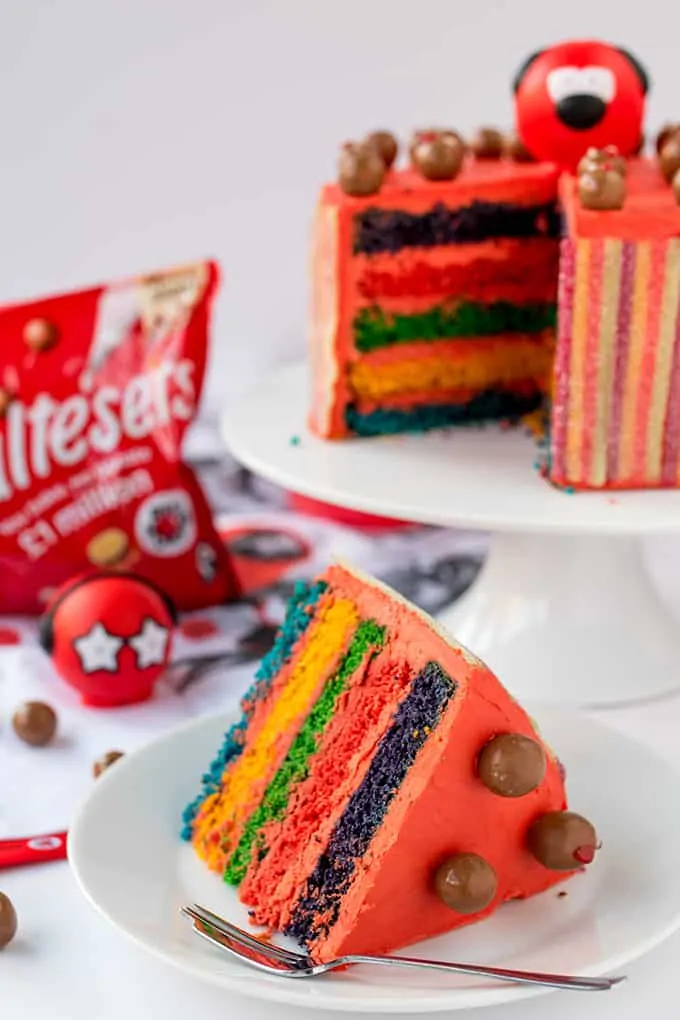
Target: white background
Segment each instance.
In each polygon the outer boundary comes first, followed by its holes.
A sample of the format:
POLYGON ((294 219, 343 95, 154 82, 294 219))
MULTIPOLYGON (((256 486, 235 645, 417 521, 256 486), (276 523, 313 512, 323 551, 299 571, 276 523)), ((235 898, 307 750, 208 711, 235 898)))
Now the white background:
POLYGON ((569 37, 598 36, 630 46, 650 66, 655 82, 648 121, 654 129, 667 117, 680 117, 677 81, 678 14, 667 0, 625 4, 617 0, 416 0, 0 0, 0 301, 106 279, 213 253, 220 259, 226 278, 219 309, 215 370, 209 382, 208 403, 247 385, 262 364, 303 350, 306 309, 306 266, 309 219, 319 182, 334 174, 338 144, 384 124, 407 138, 414 127, 440 123, 467 131, 482 122, 511 126, 510 79, 517 65, 534 48, 569 37))
MULTIPOLYGON (((680 118, 678 79, 678 14, 668 0, 625 5, 618 0, 530 0, 101 0, 0 0, 0 302, 93 282, 210 254, 220 259, 225 275, 208 396, 209 406, 247 386, 263 365, 302 352, 304 341, 307 241, 310 214, 319 181, 333 174, 338 143, 383 125, 407 136, 413 127, 442 122, 465 131, 482 122, 511 125, 509 80, 517 64, 533 48, 564 37, 601 36, 630 46, 651 68, 655 85, 648 116, 653 130, 667 117, 680 118)), ((16 874, 11 887, 26 904, 24 918, 36 934, 30 952, 0 957, 0 995, 7 1020, 47 1017, 51 992, 58 1003, 48 1014, 60 1020, 142 1018, 157 1012, 173 1020, 199 1010, 205 1015, 292 1018, 297 1012, 235 1001, 198 986, 144 956, 97 922, 60 865, 59 878, 48 867, 33 877, 16 874)), ((616 995, 587 1001, 562 996, 492 1013, 525 1020, 542 1016, 631 1019, 644 1013, 665 1020, 678 1015, 678 938, 632 969, 630 986, 616 995), (652 989, 661 994, 657 1012, 649 1005, 652 989)), ((621 727, 639 734, 671 757, 679 705, 670 703, 636 723, 621 716, 621 727)))

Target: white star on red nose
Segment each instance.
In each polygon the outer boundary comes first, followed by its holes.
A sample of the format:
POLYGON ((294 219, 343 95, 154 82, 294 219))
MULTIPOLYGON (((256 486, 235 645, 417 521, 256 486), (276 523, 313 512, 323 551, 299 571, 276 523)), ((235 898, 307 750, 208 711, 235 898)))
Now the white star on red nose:
POLYGON ((88 633, 79 638, 73 640, 73 644, 80 661, 84 673, 88 674, 103 670, 114 673, 119 670, 118 654, 124 643, 123 639, 108 632, 101 622, 96 622, 88 633))
POLYGON ((169 630, 150 618, 146 618, 139 634, 129 639, 129 644, 136 652, 138 668, 143 669, 153 665, 161 665, 165 663, 169 634, 169 630))

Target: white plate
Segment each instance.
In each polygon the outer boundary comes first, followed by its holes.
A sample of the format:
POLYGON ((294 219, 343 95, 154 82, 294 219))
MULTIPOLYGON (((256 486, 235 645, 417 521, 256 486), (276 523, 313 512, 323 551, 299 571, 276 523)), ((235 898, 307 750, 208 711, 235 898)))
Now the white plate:
MULTIPOLYGON (((70 831, 69 854, 74 873, 86 896, 111 923, 147 950, 202 979, 245 995, 303 1006, 361 1012, 429 1012, 495 1004, 539 994, 535 988, 443 975, 356 968, 346 973, 302 981, 258 974, 202 942, 178 913, 180 905, 195 901, 245 927, 248 919, 234 892, 201 865, 178 837, 180 812, 196 793, 197 783, 231 719, 218 716, 203 718, 165 736, 117 763, 98 781, 70 831)), ((411 955, 594 976, 618 971, 680 928, 680 779, 671 768, 642 746, 585 717, 544 709, 533 709, 545 737, 567 764, 570 803, 596 823, 604 845, 588 872, 565 883, 565 898, 554 889, 527 901, 507 904, 488 920, 419 945, 411 955)))

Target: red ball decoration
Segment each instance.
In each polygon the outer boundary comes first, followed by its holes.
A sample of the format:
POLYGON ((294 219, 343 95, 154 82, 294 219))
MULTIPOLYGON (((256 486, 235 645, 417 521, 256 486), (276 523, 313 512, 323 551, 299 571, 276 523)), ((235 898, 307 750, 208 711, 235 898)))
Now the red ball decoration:
POLYGON ((600 41, 580 40, 562 43, 534 54, 526 61, 515 79, 515 111, 517 131, 527 149, 538 160, 554 162, 564 169, 574 170, 587 149, 615 146, 623 156, 634 155, 638 148, 643 127, 645 100, 649 85, 647 74, 638 60, 628 51, 600 41))
POLYGON ((51 657, 54 667, 64 680, 77 690, 86 704, 96 707, 112 707, 143 701, 152 695, 155 683, 167 666, 170 658, 175 615, 171 602, 150 583, 139 577, 117 573, 100 572, 71 580, 55 593, 40 623, 40 642, 51 657))

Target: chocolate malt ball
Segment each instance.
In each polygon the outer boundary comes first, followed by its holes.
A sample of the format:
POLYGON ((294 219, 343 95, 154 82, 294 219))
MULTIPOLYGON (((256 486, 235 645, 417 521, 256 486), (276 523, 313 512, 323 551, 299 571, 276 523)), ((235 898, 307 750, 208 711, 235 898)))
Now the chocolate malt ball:
POLYGON ((553 870, 574 870, 592 861, 598 848, 598 839, 593 825, 585 818, 571 811, 555 811, 543 815, 536 819, 529 829, 527 840, 529 850, 536 859, 547 868, 553 870))
POLYGON ((454 179, 460 171, 464 157, 464 148, 459 139, 453 133, 440 133, 433 135, 423 135, 413 150, 413 165, 424 178, 433 181, 442 181, 454 179))
POLYGON ((474 156, 478 159, 487 159, 492 160, 502 158, 504 147, 504 139, 502 133, 496 129, 491 127, 481 127, 475 133, 470 143, 470 148, 474 156))
POLYGON ((51 349, 55 346, 59 338, 58 328, 48 320, 41 318, 36 318, 29 321, 24 328, 23 333, 23 337, 25 342, 29 348, 36 352, 41 353, 51 349))
POLYGON ((20 739, 31 746, 40 747, 49 743, 54 737, 57 726, 57 717, 53 709, 43 702, 32 701, 24 703, 13 715, 12 724, 15 732, 20 739))
POLYGON ((680 124, 676 123, 666 123, 659 131, 655 140, 655 148, 658 156, 660 154, 667 141, 672 137, 676 135, 680 135, 680 124))
POLYGON ((680 132, 672 135, 666 140, 659 153, 659 168, 666 181, 670 183, 678 169, 680 169, 680 132))
POLYGON ((431 140, 435 137, 442 136, 450 137, 458 142, 464 153, 467 151, 466 143, 459 133, 451 129, 428 128, 426 129, 418 129, 414 132, 409 144, 409 157, 412 163, 415 163, 414 156, 416 147, 424 140, 431 140))
POLYGON ((94 762, 93 769, 94 778, 99 778, 99 776, 118 760, 124 756, 123 752, 115 750, 108 752, 94 762))
POLYGON ((385 164, 376 149, 374 145, 363 143, 347 143, 341 150, 339 162, 339 172, 338 181, 341 188, 346 194, 356 197, 364 197, 377 193, 382 186, 386 172, 385 164))
POLYGON ((512 134, 504 138, 504 152, 505 156, 515 162, 533 162, 534 158, 517 134, 512 134))
POLYGON ((628 165, 626 159, 621 155, 616 147, 612 146, 608 146, 604 148, 598 148, 592 147, 588 149, 580 161, 577 167, 577 175, 589 172, 596 167, 600 167, 609 170, 613 170, 623 176, 627 176, 628 170, 628 165))
POLYGON ((539 786, 545 776, 546 768, 546 755, 539 742, 516 732, 497 735, 485 745, 479 755, 477 763, 477 775, 484 785, 499 796, 515 798, 524 796, 539 786))
POLYGON ((497 877, 495 871, 485 859, 475 853, 460 853, 446 858, 437 869, 434 880, 436 892, 442 902, 450 909, 461 914, 470 914, 477 913, 489 905, 497 893, 497 877))
POLYGON ((390 132, 383 130, 379 130, 371 133, 366 139, 366 143, 374 147, 385 165, 386 169, 390 169, 393 165, 396 159, 398 152, 398 143, 396 137, 390 132))
POLYGON ((12 941, 16 934, 17 930, 17 917, 15 909, 10 899, 4 893, 0 892, 0 950, 4 948, 12 941))
POLYGON ((579 174, 577 182, 579 200, 583 208, 600 211, 612 211, 621 209, 625 205, 626 193, 626 178, 615 169, 606 169, 602 166, 592 165, 591 169, 579 174))
POLYGON ((677 170, 672 180, 672 189, 676 200, 680 205, 680 170, 677 170))

